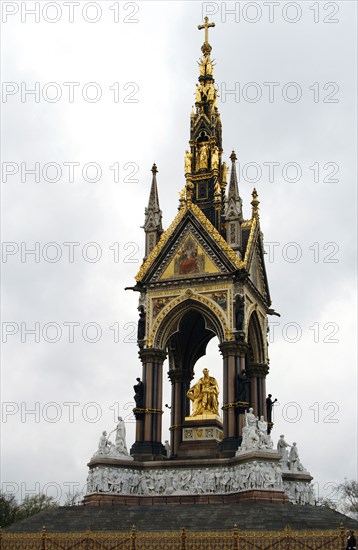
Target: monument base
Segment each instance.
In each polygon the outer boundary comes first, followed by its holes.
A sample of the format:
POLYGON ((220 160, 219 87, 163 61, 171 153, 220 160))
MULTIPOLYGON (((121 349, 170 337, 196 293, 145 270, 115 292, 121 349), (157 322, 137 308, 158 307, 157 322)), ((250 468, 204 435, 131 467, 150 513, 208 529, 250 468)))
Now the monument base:
MULTIPOLYGON (((192 460, 186 458, 147 462, 93 458, 89 464, 90 469, 87 482, 87 493, 84 499, 84 505, 117 504, 133 505, 166 504, 204 504, 240 502, 246 501, 255 502, 285 502, 314 504, 314 495, 311 483, 312 478, 308 472, 298 472, 282 471, 279 453, 271 450, 254 450, 232 458, 224 458, 192 460)), ((201 445, 206 444, 201 440, 201 445)), ((217 441, 212 441, 217 445, 217 441)))
POLYGON ((157 496, 146 496, 114 495, 110 493, 97 493, 85 495, 83 503, 86 506, 99 506, 108 505, 143 506, 179 504, 185 505, 194 504, 230 504, 242 502, 263 503, 288 503, 288 498, 284 491, 262 490, 249 490, 238 493, 228 494, 187 495, 157 496))
POLYGON ((137 442, 132 445, 130 452, 131 456, 134 460, 141 461, 155 461, 162 460, 166 457, 166 452, 164 447, 162 443, 154 442, 137 442))
POLYGON ((235 456, 236 452, 238 448, 241 443, 242 438, 240 437, 229 437, 222 440, 219 447, 220 449, 220 457, 225 458, 229 458, 235 456))
POLYGON ((222 420, 218 415, 212 414, 203 414, 186 418, 182 426, 182 442, 178 450, 177 455, 177 459, 184 458, 194 460, 206 458, 210 459, 219 458, 219 444, 222 440, 223 436, 223 431, 222 420))

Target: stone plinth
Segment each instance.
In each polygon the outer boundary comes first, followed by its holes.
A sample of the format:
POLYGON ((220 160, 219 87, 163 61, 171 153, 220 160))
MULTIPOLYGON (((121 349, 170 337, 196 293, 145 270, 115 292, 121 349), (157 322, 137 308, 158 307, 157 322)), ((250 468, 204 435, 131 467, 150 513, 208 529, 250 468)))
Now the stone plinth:
POLYGON ((308 471, 298 471, 284 470, 282 474, 283 482, 283 486, 286 493, 290 502, 294 504, 311 504, 310 496, 310 492, 311 482, 313 478, 308 471))
MULTIPOLYGON (((282 472, 277 451, 263 451, 255 450, 230 458, 192 460, 188 459, 170 459, 148 463, 108 459, 104 460, 92 459, 89 465, 90 469, 87 492, 84 502, 87 505, 112 504, 140 505, 153 504, 202 504, 225 503, 246 501, 255 502, 299 502, 312 503, 313 490, 310 482, 312 478, 308 473, 298 473, 282 472)), ((201 445, 207 443, 201 440, 201 445)))
POLYGON ((136 496, 98 493, 85 495, 83 504, 86 506, 102 506, 106 505, 145 506, 166 505, 175 504, 190 505, 195 504, 200 505, 204 504, 213 505, 236 503, 243 502, 260 503, 288 503, 288 498, 284 491, 271 491, 249 490, 238 493, 214 495, 216 494, 191 495, 153 496, 136 496))
POLYGON ((204 414, 190 417, 186 417, 182 427, 182 442, 177 453, 177 459, 184 458, 195 460, 205 458, 219 458, 219 444, 222 440, 223 436, 223 431, 222 420, 218 415, 212 414, 204 414))

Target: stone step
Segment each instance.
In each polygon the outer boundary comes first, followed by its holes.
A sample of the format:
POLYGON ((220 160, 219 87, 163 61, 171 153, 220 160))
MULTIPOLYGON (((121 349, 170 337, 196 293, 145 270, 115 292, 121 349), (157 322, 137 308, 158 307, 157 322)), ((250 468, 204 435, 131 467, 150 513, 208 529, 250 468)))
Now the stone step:
POLYGON ((93 531, 128 531, 134 526, 140 531, 160 531, 173 530, 177 531, 184 527, 190 530, 204 531, 231 530, 235 525, 242 530, 263 530, 268 531, 281 530, 288 526, 297 530, 312 529, 325 530, 338 528, 342 522, 345 528, 358 530, 358 522, 333 510, 324 507, 302 506, 290 504, 237 503, 232 505, 223 504, 219 505, 178 505, 174 504, 143 506, 83 506, 61 507, 41 512, 31 517, 16 523, 5 530, 9 532, 33 532, 40 531, 44 526, 48 532, 83 532, 89 529, 93 531))

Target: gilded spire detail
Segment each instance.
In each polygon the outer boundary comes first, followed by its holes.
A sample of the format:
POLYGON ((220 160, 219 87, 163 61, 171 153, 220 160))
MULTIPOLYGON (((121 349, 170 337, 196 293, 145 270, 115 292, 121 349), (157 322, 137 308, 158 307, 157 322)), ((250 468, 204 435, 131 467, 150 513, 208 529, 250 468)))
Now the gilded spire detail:
POLYGON ((260 202, 257 197, 258 197, 258 192, 257 194, 256 188, 254 188, 252 194, 253 200, 251 201, 252 209, 252 218, 254 218, 258 219, 259 217, 259 206, 260 202))
POLYGON ((203 54, 206 55, 210 54, 212 49, 211 45, 209 43, 208 35, 208 31, 210 27, 215 27, 215 23, 209 23, 209 18, 206 16, 204 19, 204 24, 198 25, 198 29, 200 30, 205 29, 205 35, 204 42, 201 49, 202 49, 203 54))
POLYGON ((184 187, 179 193, 179 205, 178 210, 180 210, 183 208, 184 208, 186 200, 186 188, 184 187))
POLYGON ((209 22, 209 18, 205 16, 203 24, 198 25, 198 30, 204 30, 204 41, 201 47, 202 54, 198 62, 199 68, 199 74, 195 89, 195 102, 190 117, 190 133, 189 148, 185 151, 184 166, 184 174, 186 182, 185 196, 180 199, 179 208, 183 207, 184 201, 188 205, 196 203, 218 231, 224 232, 223 225, 225 189, 227 182, 227 166, 222 160, 222 126, 217 105, 218 101, 218 91, 213 75, 214 63, 211 57, 212 48, 209 42, 209 29, 215 27, 215 23, 209 22))

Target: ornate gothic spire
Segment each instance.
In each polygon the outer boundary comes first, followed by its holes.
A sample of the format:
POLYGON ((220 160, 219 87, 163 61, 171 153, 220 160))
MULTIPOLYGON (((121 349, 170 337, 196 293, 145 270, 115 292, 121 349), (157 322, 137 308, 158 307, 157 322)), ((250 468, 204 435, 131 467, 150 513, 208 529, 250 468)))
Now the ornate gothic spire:
POLYGON ((143 228, 146 234, 145 257, 147 257, 153 249, 159 240, 162 233, 163 233, 162 222, 162 211, 160 210, 156 175, 158 172, 156 164, 154 163, 151 170, 152 174, 153 174, 151 188, 149 197, 148 206, 145 210, 145 220, 143 228))
POLYGON ((243 220, 242 209, 242 200, 239 194, 238 183, 235 163, 237 159, 235 151, 233 151, 230 157, 232 164, 228 195, 226 202, 225 214, 226 226, 226 236, 227 242, 231 245, 233 249, 239 251, 242 243, 241 224, 243 220))
POLYGON ((227 170, 222 160, 222 131, 220 117, 217 106, 218 93, 214 83, 213 70, 214 64, 210 56, 212 48, 209 43, 208 32, 209 28, 214 27, 216 23, 209 23, 207 16, 203 24, 198 26, 198 30, 205 29, 204 43, 201 48, 202 54, 199 60, 199 75, 195 95, 195 103, 190 118, 190 135, 189 148, 185 154, 185 173, 187 193, 186 198, 197 204, 215 227, 220 231, 222 226, 223 202, 227 170))
POLYGON ((236 170, 236 166, 235 161, 236 163, 237 157, 235 151, 232 151, 232 154, 230 155, 230 159, 232 163, 231 173, 228 194, 228 201, 233 199, 238 210, 242 218, 242 201, 239 194, 237 175, 236 170))
POLYGON ((153 165, 151 169, 152 174, 153 174, 151 187, 148 205, 148 209, 146 210, 152 210, 156 212, 159 211, 160 213, 159 201, 157 185, 156 175, 158 172, 157 167, 155 163, 153 163, 153 165))

